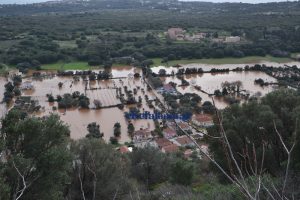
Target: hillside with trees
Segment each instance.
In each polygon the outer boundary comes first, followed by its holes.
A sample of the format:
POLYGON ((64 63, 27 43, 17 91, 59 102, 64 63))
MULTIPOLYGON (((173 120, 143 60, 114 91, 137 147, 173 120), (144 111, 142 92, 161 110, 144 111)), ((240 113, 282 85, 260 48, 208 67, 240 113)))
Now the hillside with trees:
POLYGON ((137 6, 141 2, 133 1, 108 1, 99 1, 82 2, 74 2, 50 3, 27 5, 2 5, 0 11, 3 15, 0 19, 0 59, 2 63, 23 68, 31 68, 38 69, 40 65, 59 62, 67 63, 71 61, 87 62, 92 66, 104 65, 110 63, 130 64, 140 66, 144 60, 155 58, 163 58, 167 60, 236 57, 271 55, 275 57, 290 57, 291 53, 300 52, 299 13, 300 9, 299 2, 292 2, 261 4, 256 5, 227 3, 222 4, 168 1, 163 4, 153 0, 148 4, 137 6), (160 34, 166 31, 171 27, 181 27, 189 32, 206 30, 208 37, 215 37, 225 32, 230 35, 243 37, 245 41, 241 43, 220 43, 207 40, 198 43, 188 42, 175 42, 166 38, 161 38, 160 34), (62 12, 47 11, 47 7, 54 8, 58 6, 62 12), (90 5, 94 11, 83 10, 77 5, 82 5, 86 10, 90 5), (79 10, 69 11, 66 7, 74 6, 79 10), (152 4, 166 6, 165 9, 153 6, 152 4), (98 8, 94 3, 107 5, 98 8), (19 8, 22 15, 14 14, 19 8), (35 9, 41 13, 34 13, 35 9))

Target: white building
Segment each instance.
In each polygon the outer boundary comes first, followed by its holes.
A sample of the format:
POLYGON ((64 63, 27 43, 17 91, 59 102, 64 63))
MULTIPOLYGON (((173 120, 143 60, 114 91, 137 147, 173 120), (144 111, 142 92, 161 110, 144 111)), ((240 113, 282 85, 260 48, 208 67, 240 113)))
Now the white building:
POLYGON ((180 38, 180 37, 184 36, 184 30, 181 28, 172 28, 168 29, 168 35, 171 39, 175 40, 180 38))
POLYGON ((242 41, 240 40, 242 39, 238 36, 229 36, 231 37, 226 37, 225 40, 225 42, 230 43, 234 43, 242 41))
POLYGON ((21 89, 24 90, 30 90, 34 88, 33 84, 31 83, 33 82, 27 81, 23 83, 22 82, 21 89))

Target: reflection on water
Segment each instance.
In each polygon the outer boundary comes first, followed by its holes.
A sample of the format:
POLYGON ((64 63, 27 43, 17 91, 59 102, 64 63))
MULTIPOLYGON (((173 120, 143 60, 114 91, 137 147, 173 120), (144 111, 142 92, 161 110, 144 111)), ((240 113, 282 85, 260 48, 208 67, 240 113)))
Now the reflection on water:
MULTIPOLYGON (((86 83, 82 80, 75 82, 72 77, 56 77, 40 80, 29 78, 22 81, 31 81, 34 86, 34 90, 23 91, 23 95, 31 96, 35 99, 39 100, 41 106, 44 107, 44 112, 39 115, 46 115, 53 112, 60 115, 61 119, 70 126, 72 139, 76 139, 84 137, 87 133, 87 125, 92 122, 97 122, 100 126, 100 131, 104 133, 104 138, 107 142, 113 134, 113 125, 118 121, 121 125, 121 135, 120 142, 131 141, 127 134, 127 122, 124 116, 124 112, 129 110, 129 106, 125 106, 124 110, 115 107, 111 108, 98 110, 76 109, 61 110, 53 111, 53 106, 57 106, 57 103, 47 103, 46 94, 51 94, 55 97, 57 95, 62 95, 65 93, 72 93, 76 91, 83 93, 86 83), (62 89, 57 86, 59 82, 63 83, 62 89)), ((243 84, 243 89, 249 90, 251 95, 257 92, 265 94, 273 90, 271 86, 263 88, 254 84, 254 79, 261 78, 268 82, 276 82, 275 79, 261 72, 231 72, 214 74, 207 73, 199 75, 185 75, 186 81, 193 82, 207 92, 212 93, 217 89, 221 89, 221 83, 227 81, 235 81, 240 80, 243 84)), ((88 82, 87 88, 105 88, 114 91, 108 94, 102 93, 98 90, 88 91, 87 95, 90 99, 90 107, 93 107, 93 99, 100 99, 107 102, 116 100, 114 96, 115 89, 112 88, 127 86, 129 91, 139 87, 135 96, 137 100, 139 95, 143 98, 141 111, 152 111, 146 104, 144 96, 146 94, 151 98, 155 97, 152 92, 148 92, 145 84, 140 79, 126 78, 121 80, 117 79, 88 82), (146 92, 144 95, 142 89, 146 92), (108 99, 107 95, 111 96, 108 99)), ((129 67, 118 67, 112 69, 113 77, 128 77, 128 74, 132 74, 136 72, 141 72, 140 69, 129 67)), ((211 100, 208 96, 198 91, 191 85, 186 87, 177 87, 178 91, 182 93, 197 93, 202 97, 202 101, 211 100)), ((140 128, 147 128, 154 129, 154 123, 150 120, 139 120, 133 122, 136 130, 140 128)), ((0 77, 0 95, 2 100, 4 91, 4 85, 6 82, 6 78, 0 77)), ((161 78, 166 82, 175 82, 180 84, 180 80, 175 77, 161 78)), ((216 99, 217 108, 223 108, 228 105, 220 99, 216 99)), ((0 104, 0 115, 3 116, 7 110, 5 104, 0 104)), ((177 68, 164 68, 169 72, 173 70, 177 71, 177 68)), ((153 71, 157 72, 163 67, 156 67, 153 71)), ((235 68, 240 65, 229 65, 235 68)))

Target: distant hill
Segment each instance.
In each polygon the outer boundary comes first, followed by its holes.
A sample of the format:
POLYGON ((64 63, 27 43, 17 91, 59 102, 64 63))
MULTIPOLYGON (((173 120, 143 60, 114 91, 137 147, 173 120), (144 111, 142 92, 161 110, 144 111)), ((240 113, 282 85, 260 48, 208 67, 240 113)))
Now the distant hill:
POLYGON ((285 14, 287 13, 300 14, 300 2, 291 2, 271 3, 257 4, 235 3, 221 3, 199 2, 185 2, 174 0, 64 0, 62 1, 51 1, 40 3, 21 5, 0 5, 0 15, 29 15, 53 13, 67 13, 90 12, 96 12, 105 9, 151 9, 168 10, 180 12, 227 13, 252 13, 256 14, 258 13, 267 15, 274 14, 285 14))

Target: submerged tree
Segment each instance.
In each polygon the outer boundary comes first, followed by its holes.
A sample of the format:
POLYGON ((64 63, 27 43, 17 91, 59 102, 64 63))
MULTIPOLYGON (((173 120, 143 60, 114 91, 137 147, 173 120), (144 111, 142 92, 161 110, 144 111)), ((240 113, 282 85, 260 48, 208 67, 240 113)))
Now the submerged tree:
POLYGON ((89 124, 88 123, 87 130, 88 130, 88 134, 85 136, 88 138, 102 138, 104 134, 100 132, 100 125, 96 124, 96 122, 94 122, 89 124))
POLYGON ((114 136, 116 137, 120 137, 121 133, 121 124, 118 122, 114 124, 114 136))
POLYGON ((98 109, 102 107, 102 104, 100 100, 96 100, 96 98, 93 103, 94 103, 96 109, 98 109))
POLYGON ((58 85, 59 88, 62 88, 63 84, 62 82, 59 82, 58 85))
POLYGON ((129 123, 127 129, 129 131, 127 131, 130 137, 134 137, 133 136, 135 129, 134 125, 131 123, 129 123))

